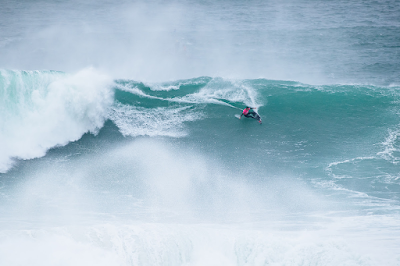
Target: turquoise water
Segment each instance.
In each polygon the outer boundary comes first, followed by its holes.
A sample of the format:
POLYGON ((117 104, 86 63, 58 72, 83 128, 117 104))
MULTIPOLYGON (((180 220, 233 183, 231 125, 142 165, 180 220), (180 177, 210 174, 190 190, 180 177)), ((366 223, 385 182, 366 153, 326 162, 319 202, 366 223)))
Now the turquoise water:
POLYGON ((255 1, 191 1, 134 3, 101 1, 94 3, 40 1, 36 3, 6 3, 0 13, 0 250, 0 265, 395 265, 399 265, 400 235, 399 220, 400 175, 399 4, 394 1, 365 1, 328 3, 324 1, 269 2, 255 1), (260 125, 255 119, 236 118, 245 106, 255 107, 264 122, 260 125))

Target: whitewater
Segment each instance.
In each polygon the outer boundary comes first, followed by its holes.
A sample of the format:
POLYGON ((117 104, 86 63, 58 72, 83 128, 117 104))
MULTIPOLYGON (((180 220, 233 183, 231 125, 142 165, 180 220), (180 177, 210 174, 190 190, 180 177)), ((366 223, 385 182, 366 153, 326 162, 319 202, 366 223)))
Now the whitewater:
POLYGON ((366 265, 400 265, 400 5, 395 1, 218 1, 72 1, 56 2, 43 0, 34 2, 5 1, 0 11, 0 265, 366 265), (246 106, 254 107, 264 120, 261 125, 254 119, 236 118, 246 106))

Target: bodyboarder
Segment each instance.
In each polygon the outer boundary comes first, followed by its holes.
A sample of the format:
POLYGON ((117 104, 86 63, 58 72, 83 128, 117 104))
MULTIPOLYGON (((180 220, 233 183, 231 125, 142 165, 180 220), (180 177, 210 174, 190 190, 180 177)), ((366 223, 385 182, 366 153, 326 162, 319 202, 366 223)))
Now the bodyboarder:
POLYGON ((257 108, 246 107, 243 111, 239 118, 240 120, 242 116, 244 116, 248 118, 252 118, 258 120, 258 121, 261 125, 261 122, 262 124, 261 117, 253 110, 257 108))

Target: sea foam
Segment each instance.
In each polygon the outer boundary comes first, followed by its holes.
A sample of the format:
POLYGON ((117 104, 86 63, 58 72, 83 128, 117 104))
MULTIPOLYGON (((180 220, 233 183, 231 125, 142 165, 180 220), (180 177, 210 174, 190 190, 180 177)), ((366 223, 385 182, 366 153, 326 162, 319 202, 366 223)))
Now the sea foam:
POLYGON ((28 159, 44 156, 47 150, 53 147, 65 145, 69 142, 77 140, 86 132, 96 133, 102 126, 109 108, 113 100, 113 92, 111 88, 112 80, 105 75, 98 72, 92 68, 86 68, 75 74, 69 75, 61 72, 47 71, 20 71, 2 70, 0 78, 0 92, 1 96, 0 101, 1 108, 0 113, 1 118, 0 125, 0 172, 5 172, 13 166, 13 158, 28 159))

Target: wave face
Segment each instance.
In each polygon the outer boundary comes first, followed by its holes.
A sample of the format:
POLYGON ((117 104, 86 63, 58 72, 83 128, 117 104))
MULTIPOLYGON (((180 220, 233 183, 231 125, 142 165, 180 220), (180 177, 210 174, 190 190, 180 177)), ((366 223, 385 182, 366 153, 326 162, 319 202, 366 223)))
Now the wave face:
POLYGON ((262 79, 250 80, 226 80, 219 78, 200 77, 201 78, 164 83, 145 84, 127 80, 116 80, 115 100, 109 118, 124 137, 159 136, 184 137, 184 141, 199 149, 218 154, 222 157, 224 162, 233 167, 230 162, 250 164, 257 168, 262 168, 270 173, 282 174, 282 169, 299 174, 303 171, 302 177, 310 180, 318 186, 347 191, 359 196, 366 194, 393 200, 397 200, 400 129, 399 104, 400 96, 399 87, 383 87, 359 85, 335 85, 315 86, 287 81, 274 81, 262 79), (245 106, 255 107, 262 117, 264 122, 261 126, 253 119, 236 120, 235 115, 239 115, 245 106), (252 151, 247 157, 245 151, 252 151))
POLYGON ((1 204, 4 215, 0 222, 4 229, 0 233, 0 260, 4 265, 32 262, 42 265, 51 265, 52 261, 66 260, 68 265, 201 265, 224 264, 228 265, 301 264, 307 261, 316 265, 373 265, 377 264, 396 265, 399 259, 396 251, 398 246, 400 137, 399 88, 367 85, 309 85, 296 82, 259 79, 238 80, 204 77, 160 83, 146 83, 123 79, 113 81, 92 69, 87 69, 74 75, 48 71, 2 71, 2 118, 2 148, 1 204), (235 118, 246 105, 255 107, 264 120, 262 126, 255 119, 235 118), (16 258, 8 253, 9 249, 22 251, 26 256, 16 258))

